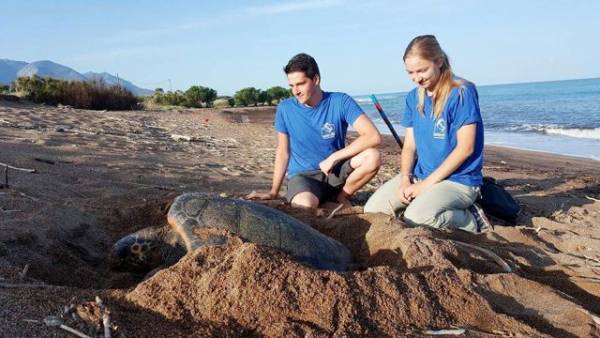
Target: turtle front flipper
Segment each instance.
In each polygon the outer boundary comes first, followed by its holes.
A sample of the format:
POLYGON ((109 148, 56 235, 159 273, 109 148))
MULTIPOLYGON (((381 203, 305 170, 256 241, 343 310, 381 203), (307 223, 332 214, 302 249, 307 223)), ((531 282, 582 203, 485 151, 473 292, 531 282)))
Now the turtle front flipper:
POLYGON ((177 249, 178 245, 166 228, 146 228, 124 237, 119 240, 112 246, 109 258, 110 263, 113 269, 140 273, 147 272, 166 263, 167 256, 177 256, 177 249))

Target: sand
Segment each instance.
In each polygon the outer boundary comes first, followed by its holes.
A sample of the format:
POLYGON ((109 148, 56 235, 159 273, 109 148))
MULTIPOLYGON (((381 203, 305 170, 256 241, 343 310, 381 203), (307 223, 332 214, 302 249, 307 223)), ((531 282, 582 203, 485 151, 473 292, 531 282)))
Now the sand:
POLYGON ((330 337, 364 336, 371 337, 426 336, 427 330, 465 329, 464 337, 520 336, 591 337, 600 335, 600 323, 593 321, 600 308, 600 161, 487 146, 484 173, 495 177, 517 198, 523 210, 514 227, 493 219, 496 231, 482 235, 408 227, 400 221, 381 214, 363 214, 361 206, 377 187, 396 173, 399 151, 390 137, 382 148, 385 164, 375 179, 360 191, 353 200, 355 206, 330 220, 320 216, 336 206, 327 205, 319 212, 294 210, 278 201, 267 203, 286 212, 345 244, 354 256, 350 271, 338 272, 311 269, 278 250, 234 239, 227 245, 202 248, 148 277, 111 270, 107 258, 111 245, 121 237, 148 226, 165 226, 168 205, 178 193, 196 191, 239 197, 253 190, 269 188, 276 139, 273 124, 274 107, 193 110, 104 112, 0 101, 0 162, 33 170, 37 172, 8 171, 9 187, 0 189, 0 337, 70 337, 67 333, 39 322, 49 315, 61 317, 66 324, 92 336, 102 336, 102 312, 94 297, 99 296, 110 313, 113 337, 330 337), (509 274, 489 257, 458 242, 469 243, 492 251, 511 267, 509 274))

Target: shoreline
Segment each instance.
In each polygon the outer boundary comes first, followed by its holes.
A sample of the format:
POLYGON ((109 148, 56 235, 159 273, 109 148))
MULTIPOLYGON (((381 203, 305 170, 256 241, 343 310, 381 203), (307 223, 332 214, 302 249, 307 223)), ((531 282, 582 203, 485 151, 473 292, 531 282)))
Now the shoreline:
MULTIPOLYGON (((560 156, 568 156, 597 161, 600 161, 600 153, 597 155, 580 155, 567 152, 560 152, 543 149, 536 148, 536 145, 548 140, 551 145, 546 145, 546 147, 552 147, 552 145, 562 146, 561 137, 564 141, 572 143, 571 147, 575 147, 578 142, 580 143, 585 142, 592 143, 596 142, 600 145, 600 140, 580 138, 573 138, 566 136, 559 135, 551 136, 543 134, 514 133, 502 131, 493 131, 485 130, 485 146, 492 146, 501 147, 509 149, 522 150, 536 152, 559 155, 560 156), (498 143, 505 141, 498 141, 501 137, 508 138, 526 138, 537 139, 535 144, 531 146, 516 146, 498 143)), ((382 135, 391 136, 389 130, 386 125, 377 121, 376 126, 382 135)), ((588 148, 594 146, 588 144, 588 148)))

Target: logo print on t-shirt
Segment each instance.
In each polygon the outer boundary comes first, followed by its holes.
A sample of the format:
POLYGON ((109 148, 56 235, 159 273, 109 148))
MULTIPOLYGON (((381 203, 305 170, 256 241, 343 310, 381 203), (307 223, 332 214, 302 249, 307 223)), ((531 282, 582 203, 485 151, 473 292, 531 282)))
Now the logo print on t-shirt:
POLYGON ((335 138, 335 134, 334 125, 331 123, 327 122, 322 126, 321 135, 323 139, 331 139, 335 138))
POLYGON ((445 139, 446 135, 446 121, 443 119, 439 119, 435 121, 435 124, 433 133, 433 137, 436 139, 445 139))

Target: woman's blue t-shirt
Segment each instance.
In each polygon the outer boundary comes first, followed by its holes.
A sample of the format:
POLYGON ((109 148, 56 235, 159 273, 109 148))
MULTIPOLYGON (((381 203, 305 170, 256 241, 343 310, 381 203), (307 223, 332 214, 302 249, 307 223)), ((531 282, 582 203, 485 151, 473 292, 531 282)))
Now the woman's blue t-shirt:
POLYGON ((428 96, 425 97, 424 113, 420 113, 417 109, 418 98, 417 87, 407 95, 405 113, 400 124, 407 128, 412 128, 415 140, 417 158, 413 173, 417 178, 423 180, 436 170, 455 148, 457 144, 457 132, 460 127, 470 124, 476 124, 476 132, 474 152, 446 179, 459 183, 471 186, 478 186, 482 184, 482 175, 484 136, 483 125, 478 100, 478 95, 475 85, 463 80, 461 86, 453 89, 449 96, 445 107, 437 120, 433 118, 432 98, 428 96))
POLYGON ((275 120, 275 129, 279 132, 289 135, 289 149, 290 155, 288 167, 288 178, 305 171, 319 170, 319 163, 335 152, 345 147, 345 139, 348 125, 352 125, 363 112, 359 105, 347 94, 334 92, 323 92, 322 100, 314 107, 308 107, 303 105, 294 97, 284 100, 278 105, 275 120))

